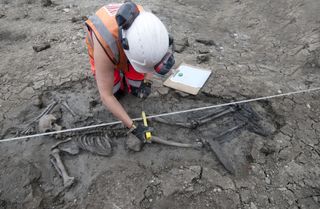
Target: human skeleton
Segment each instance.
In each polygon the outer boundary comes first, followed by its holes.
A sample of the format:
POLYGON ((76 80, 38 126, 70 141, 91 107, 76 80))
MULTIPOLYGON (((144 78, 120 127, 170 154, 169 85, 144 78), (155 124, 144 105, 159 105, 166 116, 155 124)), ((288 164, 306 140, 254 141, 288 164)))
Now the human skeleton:
MULTIPOLYGON (((236 173, 233 164, 224 152, 221 146, 226 142, 222 136, 224 136, 246 127, 254 132, 258 130, 260 135, 268 135, 257 123, 260 119, 258 115, 256 115, 248 105, 233 105, 214 110, 204 116, 181 122, 167 120, 163 118, 154 118, 153 121, 157 123, 161 123, 167 125, 190 129, 195 129, 205 124, 230 114, 240 113, 235 116, 240 117, 241 123, 235 126, 223 131, 218 135, 209 140, 197 139, 196 143, 182 143, 163 139, 156 136, 152 136, 151 143, 156 143, 175 147, 200 149, 205 147, 214 153, 226 170, 232 174, 236 173)), ((61 157, 62 152, 72 155, 78 155, 81 150, 94 154, 107 157, 112 155, 112 143, 110 136, 120 137, 118 136, 126 136, 126 130, 122 128, 115 129, 102 127, 96 129, 88 130, 61 135, 58 135, 58 138, 62 139, 51 148, 50 160, 54 167, 62 178, 65 187, 69 187, 74 184, 76 178, 69 176, 61 157)), ((55 131, 63 129, 56 123, 57 118, 51 113, 56 106, 59 105, 69 111, 74 117, 76 115, 66 102, 59 100, 52 103, 37 117, 30 122, 21 134, 29 134, 32 126, 38 122, 38 130, 41 132, 55 131)), ((135 136, 131 134, 127 138, 134 138, 135 136)))

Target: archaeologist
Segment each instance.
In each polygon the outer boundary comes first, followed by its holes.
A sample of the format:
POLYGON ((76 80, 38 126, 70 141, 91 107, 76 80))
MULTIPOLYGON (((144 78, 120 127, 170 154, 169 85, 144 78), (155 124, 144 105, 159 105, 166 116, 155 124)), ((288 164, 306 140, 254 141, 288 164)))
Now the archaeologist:
POLYGON ((169 36, 166 28, 162 22, 152 13, 144 11, 142 7, 127 0, 124 4, 110 4, 101 8, 92 16, 86 22, 88 33, 86 40, 91 67, 93 73, 95 77, 102 102, 129 130, 141 140, 145 141, 145 132, 151 130, 139 123, 135 123, 130 117, 119 102, 115 95, 126 90, 130 93, 140 98, 145 98, 151 93, 151 78, 153 73, 163 75, 170 71, 174 63, 173 51, 169 49, 173 41, 169 36))

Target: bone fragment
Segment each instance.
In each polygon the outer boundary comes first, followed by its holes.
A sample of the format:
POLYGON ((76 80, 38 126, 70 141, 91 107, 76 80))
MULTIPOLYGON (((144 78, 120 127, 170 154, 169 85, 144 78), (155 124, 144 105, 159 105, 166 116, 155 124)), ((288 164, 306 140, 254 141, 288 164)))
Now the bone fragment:
POLYGON ((53 149, 51 155, 54 158, 51 161, 61 177, 62 177, 63 181, 63 184, 65 188, 69 187, 73 185, 75 181, 75 178, 70 176, 69 176, 61 159, 60 154, 60 150, 58 149, 53 149))

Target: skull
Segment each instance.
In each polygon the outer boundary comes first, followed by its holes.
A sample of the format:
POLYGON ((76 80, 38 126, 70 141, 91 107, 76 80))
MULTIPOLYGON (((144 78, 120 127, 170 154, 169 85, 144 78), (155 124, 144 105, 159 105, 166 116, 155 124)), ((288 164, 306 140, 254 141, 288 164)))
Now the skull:
POLYGON ((54 115, 50 114, 42 116, 39 120, 39 127, 38 127, 40 132, 43 133, 53 131, 58 131, 62 129, 63 128, 56 123, 57 119, 54 115))

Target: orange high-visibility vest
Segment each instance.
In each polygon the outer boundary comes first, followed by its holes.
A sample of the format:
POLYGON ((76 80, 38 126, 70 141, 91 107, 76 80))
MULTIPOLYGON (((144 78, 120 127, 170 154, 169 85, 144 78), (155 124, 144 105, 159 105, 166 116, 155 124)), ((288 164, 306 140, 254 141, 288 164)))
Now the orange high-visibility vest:
MULTIPOLYGON (((93 60, 94 56, 94 48, 92 36, 92 33, 94 33, 98 41, 101 45, 109 58, 115 66, 116 69, 119 69, 125 72, 128 71, 128 60, 121 45, 119 38, 118 29, 119 28, 115 18, 116 14, 118 10, 122 4, 109 4, 104 6, 97 11, 94 15, 89 17, 87 21, 85 22, 87 27, 88 33, 86 38, 86 42, 88 49, 88 54, 93 60)), ((139 12, 143 10, 142 6, 138 5, 139 12)))

